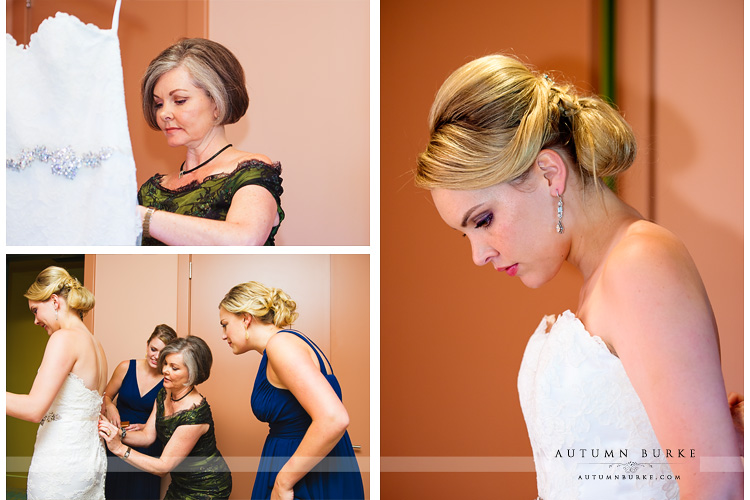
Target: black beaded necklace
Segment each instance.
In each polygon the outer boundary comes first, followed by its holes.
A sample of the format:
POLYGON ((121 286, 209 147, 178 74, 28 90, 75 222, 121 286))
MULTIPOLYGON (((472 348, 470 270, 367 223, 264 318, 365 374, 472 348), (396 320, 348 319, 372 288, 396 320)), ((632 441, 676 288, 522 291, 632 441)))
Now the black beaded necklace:
POLYGON ((186 162, 183 162, 180 168, 179 178, 182 178, 183 175, 190 173, 204 166, 210 162, 214 159, 220 154, 227 149, 232 146, 232 144, 228 144, 217 152, 207 160, 202 163, 186 171, 182 171, 186 162))
POLYGON ((194 390, 194 386, 193 386, 190 391, 189 390, 186 394, 181 397, 175 400, 172 394, 170 394, 170 398, 172 402, 178 402, 183 399, 188 395, 194 390))

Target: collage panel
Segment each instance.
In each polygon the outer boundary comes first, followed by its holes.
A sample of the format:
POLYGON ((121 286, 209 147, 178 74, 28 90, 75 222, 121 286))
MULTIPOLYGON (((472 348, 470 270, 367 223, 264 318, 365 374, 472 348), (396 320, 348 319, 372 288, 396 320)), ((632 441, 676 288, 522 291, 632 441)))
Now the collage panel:
POLYGON ((369 255, 80 254, 7 254, 6 259, 7 296, 6 311, 7 415, 6 461, 8 498, 34 498, 105 498, 161 498, 268 498, 272 494, 292 494, 286 482, 293 480, 294 494, 311 498, 369 498, 370 463, 370 259, 369 255))
POLYGON ((418 2, 380 1, 381 51, 381 388, 381 498, 517 498, 522 499, 741 498, 744 372, 743 203, 743 42, 742 5, 726 0, 707 8, 699 2, 495 2, 482 0, 418 2))
POLYGON ((7 0, 6 5, 6 85, 9 98, 6 103, 6 244, 14 246, 89 245, 252 246, 370 246, 370 2, 366 0, 85 0, 7 0), (79 201, 59 204, 60 199, 79 201))

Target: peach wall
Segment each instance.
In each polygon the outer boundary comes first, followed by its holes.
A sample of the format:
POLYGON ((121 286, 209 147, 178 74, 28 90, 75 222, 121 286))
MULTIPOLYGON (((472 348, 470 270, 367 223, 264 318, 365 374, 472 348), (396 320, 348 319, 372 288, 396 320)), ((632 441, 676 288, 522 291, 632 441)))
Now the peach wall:
POLYGON ((743 156, 744 150, 743 129, 743 3, 732 0, 715 1, 707 11, 703 2, 670 0, 655 3, 656 28, 654 77, 656 154, 655 197, 655 219, 682 237, 695 260, 704 281, 716 315, 722 346, 722 361, 727 388, 737 392, 744 392, 743 289, 743 156), (711 69, 702 72, 701 66, 711 69))
POLYGON ((87 256, 87 266, 93 267, 94 280, 87 278, 87 286, 92 286, 97 300, 93 326, 107 353, 110 374, 120 360, 143 356, 143 344, 157 323, 174 325, 180 336, 199 335, 211 348, 214 360, 210 379, 198 388, 211 405, 216 427, 217 443, 233 472, 233 499, 249 498, 260 452, 268 430, 267 424, 259 422, 251 412, 249 401, 260 358, 254 351, 236 357, 221 339, 218 317, 218 303, 233 285, 252 279, 283 289, 297 302, 300 316, 294 327, 308 334, 328 356, 341 383, 351 420, 350 434, 355 444, 363 444, 363 469, 367 466, 369 449, 369 372, 365 360, 369 359, 369 324, 367 320, 369 280, 369 256, 291 255, 103 255, 87 256), (351 321, 353 328, 344 331, 343 325, 351 321))
POLYGON ((620 105, 638 135, 639 155, 636 167, 622 180, 623 197, 652 219, 673 231, 685 242, 701 274, 715 312, 721 341, 723 370, 728 391, 744 392, 743 228, 743 110, 737 104, 743 94, 743 41, 742 4, 729 0, 718 2, 708 11, 698 2, 636 0, 618 3, 620 105), (699 64, 708 64, 717 71, 697 71, 699 64))
POLYGON ((89 255, 87 259, 87 264, 93 260, 94 280, 91 289, 95 292, 96 306, 89 315, 93 325, 92 331, 100 340, 107 354, 110 375, 120 361, 137 357, 145 357, 147 340, 156 325, 164 323, 176 327, 177 286, 177 258, 173 255, 89 255))
POLYGON ((284 192, 282 203, 287 215, 277 237, 277 245, 368 245, 369 239, 369 1, 362 0, 211 0, 209 8, 209 37, 233 50, 245 69, 251 102, 248 114, 238 124, 227 127, 229 139, 240 149, 263 154, 282 163, 284 192))
POLYGON ((336 360, 335 373, 340 378, 344 399, 351 423, 348 430, 354 446, 361 446, 355 451, 363 477, 366 496, 369 491, 369 476, 371 450, 370 445, 370 337, 369 333, 370 321, 370 290, 368 277, 370 273, 370 258, 366 255, 331 255, 331 357, 336 360))

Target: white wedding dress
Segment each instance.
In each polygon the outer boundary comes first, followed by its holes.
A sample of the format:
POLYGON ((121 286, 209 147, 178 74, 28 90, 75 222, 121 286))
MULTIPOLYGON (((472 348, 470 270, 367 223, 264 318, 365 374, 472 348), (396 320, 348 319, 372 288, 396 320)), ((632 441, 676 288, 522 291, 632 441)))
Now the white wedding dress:
POLYGON ((679 490, 668 461, 675 459, 665 458, 644 407, 629 379, 620 360, 610 352, 601 338, 590 335, 572 312, 566 311, 556 319, 546 316, 528 341, 518 377, 519 396, 533 451, 539 499, 546 500, 670 500, 679 499, 679 490), (643 458, 644 449, 648 456, 643 458))
POLYGON ((140 218, 137 211, 137 180, 126 114, 123 76, 117 27, 120 4, 117 0, 112 29, 102 29, 92 24, 85 24, 75 17, 61 12, 43 21, 27 46, 19 45, 6 33, 6 245, 135 245, 140 235, 140 218))
POLYGON ((64 499, 89 500, 101 500, 105 498, 104 490, 107 461, 104 443, 98 434, 98 423, 103 397, 95 391, 88 389, 80 378, 71 372, 66 378, 51 407, 40 423, 28 476, 27 496, 28 500, 60 500, 64 499))

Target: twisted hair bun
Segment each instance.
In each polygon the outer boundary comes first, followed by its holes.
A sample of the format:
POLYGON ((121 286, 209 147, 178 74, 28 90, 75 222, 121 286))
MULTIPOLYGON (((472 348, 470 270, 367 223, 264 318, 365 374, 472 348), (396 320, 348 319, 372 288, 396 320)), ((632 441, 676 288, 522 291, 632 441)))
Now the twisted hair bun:
POLYGON ((273 324, 280 328, 291 326, 298 317, 296 310, 296 304, 283 290, 266 286, 258 282, 251 281, 233 287, 225 296, 220 303, 220 307, 233 314, 247 313, 264 323, 273 324))
POLYGON ((427 148, 418 158, 416 184, 422 188, 479 189, 522 178, 533 163, 540 149, 555 148, 566 152, 574 162, 583 181, 616 175, 629 168, 635 158, 636 148, 635 137, 630 127, 615 109, 598 97, 580 95, 571 85, 555 84, 549 76, 535 73, 515 58, 502 55, 491 55, 469 62, 451 74, 438 91, 430 113, 430 141, 427 148))
POLYGON ((70 309, 78 312, 81 317, 94 307, 95 301, 94 295, 80 283, 77 279, 73 277, 63 268, 54 266, 50 266, 40 273, 24 295, 28 300, 39 301, 46 301, 54 294, 64 298, 67 304, 70 309))

